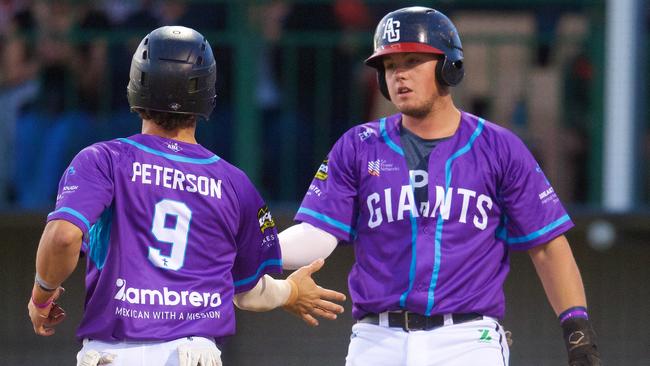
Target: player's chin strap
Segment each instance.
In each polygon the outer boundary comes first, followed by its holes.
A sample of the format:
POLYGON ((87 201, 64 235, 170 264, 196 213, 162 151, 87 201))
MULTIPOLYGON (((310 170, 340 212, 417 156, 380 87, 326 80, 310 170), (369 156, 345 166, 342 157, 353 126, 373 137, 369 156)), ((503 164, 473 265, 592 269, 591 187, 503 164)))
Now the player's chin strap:
POLYGON ((101 353, 95 350, 90 350, 85 353, 81 359, 77 364, 77 366, 90 366, 105 365, 109 365, 116 359, 116 355, 108 353, 101 353))
POLYGON ((179 364, 181 366, 222 366, 221 357, 220 359, 221 352, 216 348, 208 348, 210 347, 201 348, 184 345, 178 346, 179 364))
POLYGON ((596 345, 596 335, 587 316, 586 308, 582 307, 573 307, 563 312, 559 317, 563 331, 566 349, 567 349, 570 366, 601 366, 600 355, 596 345))

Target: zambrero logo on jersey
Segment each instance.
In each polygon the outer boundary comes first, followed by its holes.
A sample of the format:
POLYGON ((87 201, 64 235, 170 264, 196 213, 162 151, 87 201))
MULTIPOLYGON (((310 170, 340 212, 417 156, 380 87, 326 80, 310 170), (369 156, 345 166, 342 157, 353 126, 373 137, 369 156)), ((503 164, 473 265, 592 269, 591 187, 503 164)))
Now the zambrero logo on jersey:
POLYGON ((275 227, 275 223, 273 219, 270 211, 268 207, 269 206, 265 206, 259 209, 258 212, 258 219, 260 227, 261 232, 264 232, 266 229, 275 227))
POLYGON ((328 159, 325 159, 320 166, 315 176, 315 179, 318 179, 323 181, 327 179, 328 175, 328 159))
POLYGON ((114 297, 115 300, 126 302, 132 304, 149 305, 172 306, 180 305, 198 307, 209 307, 216 308, 222 304, 220 293, 189 291, 175 291, 171 290, 167 287, 163 287, 162 290, 156 289, 144 289, 131 287, 127 287, 127 281, 119 277, 116 281, 117 292, 114 297))

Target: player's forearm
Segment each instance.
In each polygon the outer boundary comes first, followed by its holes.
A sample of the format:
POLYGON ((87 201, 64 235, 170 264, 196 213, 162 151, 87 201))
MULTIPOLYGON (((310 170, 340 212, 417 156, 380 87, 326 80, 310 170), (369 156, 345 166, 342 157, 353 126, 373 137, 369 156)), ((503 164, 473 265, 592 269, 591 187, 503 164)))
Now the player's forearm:
POLYGON ((248 291, 234 295, 234 302, 237 307, 244 310, 260 312, 271 310, 284 305, 292 299, 289 299, 297 293, 292 289, 294 285, 288 280, 277 280, 265 274, 258 282, 256 286, 248 291))
POLYGON ((338 244, 338 240, 332 235, 307 223, 301 223, 290 227, 280 233, 279 238, 282 253, 283 265, 283 269, 296 269, 309 264, 315 260, 321 258, 326 258, 331 254, 338 244))
POLYGON ((77 264, 79 256, 79 252, 82 240, 82 232, 74 225, 66 221, 60 220, 55 220, 48 223, 41 238, 38 249, 36 259, 36 271, 42 281, 52 287, 57 287, 73 272, 77 264))
POLYGON ((568 242, 566 238, 562 235, 554 239, 547 244, 530 250, 529 254, 535 266, 538 275, 542 283, 549 302, 557 315, 568 308, 576 306, 582 306, 586 307, 586 300, 585 293, 581 276, 568 242))

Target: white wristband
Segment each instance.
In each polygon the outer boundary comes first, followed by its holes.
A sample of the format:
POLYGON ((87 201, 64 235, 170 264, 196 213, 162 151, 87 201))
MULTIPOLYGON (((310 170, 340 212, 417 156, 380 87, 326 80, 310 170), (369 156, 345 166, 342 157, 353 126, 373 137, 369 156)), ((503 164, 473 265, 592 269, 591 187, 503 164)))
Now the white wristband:
POLYGON ((46 282, 39 276, 38 272, 36 272, 35 277, 35 282, 42 290, 47 292, 51 292, 55 291, 58 287, 59 286, 54 286, 46 282))

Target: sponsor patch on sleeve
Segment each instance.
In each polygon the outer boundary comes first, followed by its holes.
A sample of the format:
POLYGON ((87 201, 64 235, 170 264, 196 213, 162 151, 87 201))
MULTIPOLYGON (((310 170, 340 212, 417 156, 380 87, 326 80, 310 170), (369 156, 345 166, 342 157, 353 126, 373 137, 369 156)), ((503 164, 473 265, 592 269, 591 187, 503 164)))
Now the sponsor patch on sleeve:
POLYGON ((275 227, 275 223, 273 219, 270 211, 267 205, 264 206, 258 210, 258 219, 260 227, 260 229, 262 233, 267 229, 275 227))
POLYGON ((315 178, 323 181, 327 179, 328 175, 328 159, 325 159, 321 165, 320 166, 315 176, 315 178))

